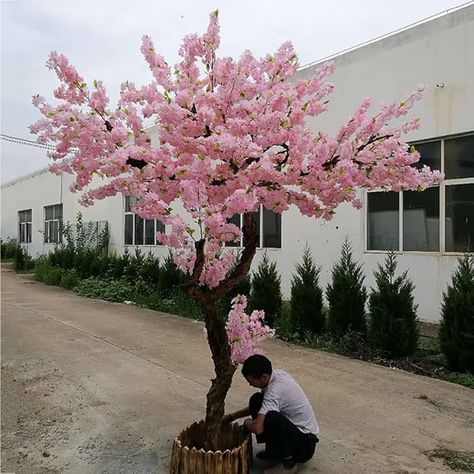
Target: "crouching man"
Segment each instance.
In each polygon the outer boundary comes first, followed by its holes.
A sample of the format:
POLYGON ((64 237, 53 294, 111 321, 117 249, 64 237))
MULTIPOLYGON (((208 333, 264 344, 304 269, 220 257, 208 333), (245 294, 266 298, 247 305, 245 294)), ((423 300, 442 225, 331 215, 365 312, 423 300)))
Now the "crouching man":
POLYGON ((250 398, 248 407, 238 411, 224 416, 223 422, 230 422, 249 415, 252 417, 245 420, 244 425, 248 431, 255 434, 258 443, 265 443, 265 450, 257 453, 257 457, 280 464, 264 473, 295 473, 298 469, 297 463, 305 463, 313 457, 318 440, 319 428, 311 404, 300 386, 289 374, 282 370, 274 370, 269 359, 262 355, 253 355, 246 359, 242 368, 242 374, 251 386, 262 390, 250 398))

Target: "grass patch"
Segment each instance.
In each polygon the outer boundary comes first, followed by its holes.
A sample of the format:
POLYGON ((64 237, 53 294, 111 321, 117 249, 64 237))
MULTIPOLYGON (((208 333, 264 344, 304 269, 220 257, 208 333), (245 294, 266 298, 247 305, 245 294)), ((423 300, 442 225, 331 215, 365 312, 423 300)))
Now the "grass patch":
POLYGON ((441 459, 444 463, 446 465, 452 469, 452 470, 464 472, 474 472, 474 452, 464 452, 443 448, 433 450, 427 451, 424 453, 430 461, 435 461, 435 459, 441 459))

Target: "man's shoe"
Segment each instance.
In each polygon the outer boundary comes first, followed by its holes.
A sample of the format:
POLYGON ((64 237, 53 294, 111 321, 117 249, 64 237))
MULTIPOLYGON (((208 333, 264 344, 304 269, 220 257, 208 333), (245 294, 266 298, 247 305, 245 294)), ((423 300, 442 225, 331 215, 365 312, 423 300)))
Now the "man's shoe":
POLYGON ((282 465, 280 464, 279 466, 269 469, 265 470, 263 474, 282 474, 286 473, 289 474, 293 474, 298 472, 298 465, 296 464, 291 468, 286 468, 282 465))

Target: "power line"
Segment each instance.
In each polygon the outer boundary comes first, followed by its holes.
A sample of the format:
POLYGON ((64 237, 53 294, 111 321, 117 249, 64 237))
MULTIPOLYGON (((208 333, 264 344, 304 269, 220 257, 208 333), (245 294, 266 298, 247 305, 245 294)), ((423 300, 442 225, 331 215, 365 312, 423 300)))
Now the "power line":
POLYGON ((56 151, 56 146, 48 144, 44 144, 31 140, 24 138, 12 136, 4 134, 0 134, 0 139, 4 141, 21 145, 39 148, 44 149, 50 151, 56 151))

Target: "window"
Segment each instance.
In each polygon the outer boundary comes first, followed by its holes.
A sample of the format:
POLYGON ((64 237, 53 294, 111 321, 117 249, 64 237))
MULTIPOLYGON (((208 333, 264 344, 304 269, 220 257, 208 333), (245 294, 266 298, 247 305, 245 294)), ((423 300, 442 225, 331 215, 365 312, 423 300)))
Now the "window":
POLYGON ((399 246, 399 200, 398 193, 392 192, 383 193, 381 192, 376 192, 368 194, 368 213, 369 217, 368 222, 369 236, 368 249, 373 250, 396 250, 399 246))
POLYGON ((397 193, 368 192, 367 197, 367 250, 423 251, 438 252, 462 252, 468 249, 473 249, 474 241, 474 133, 467 134, 413 144, 421 155, 416 167, 420 168, 424 165, 444 171, 445 179, 440 186, 434 186, 422 192, 408 191, 397 193))
POLYGON ((403 192, 403 249, 409 251, 439 251, 439 187, 434 187, 421 192, 413 191, 403 192))
POLYGON ((264 207, 262 208, 263 214, 263 219, 262 232, 263 238, 262 247, 269 248, 281 248, 281 214, 272 212, 264 207))
POLYGON ((31 243, 32 239, 32 209, 18 211, 18 220, 19 226, 18 239, 19 243, 31 243))
POLYGON ((448 180, 459 178, 474 178, 474 134, 462 137, 444 140, 445 164, 445 179, 448 180))
MULTIPOLYGON (((252 217, 257 231, 257 247, 264 248, 281 248, 281 214, 269 210, 261 206, 259 211, 252 213, 252 217)), ((236 215, 227 221, 234 224, 240 228, 243 226, 243 219, 241 215, 236 215)), ((225 246, 232 247, 241 247, 245 242, 227 242, 225 246)))
POLYGON ((157 232, 165 233, 165 225, 158 220, 148 219, 144 219, 132 212, 131 207, 137 202, 138 198, 127 196, 125 198, 125 214, 124 241, 125 245, 162 245, 156 238, 157 232))
POLYGON ((467 250, 474 251, 474 181, 473 184, 465 184, 446 187, 446 215, 445 219, 446 239, 446 251, 451 252, 463 252, 467 250))
POLYGON ((62 203, 57 205, 45 206, 44 209, 44 243, 59 243, 61 240, 61 230, 63 207, 62 203))

